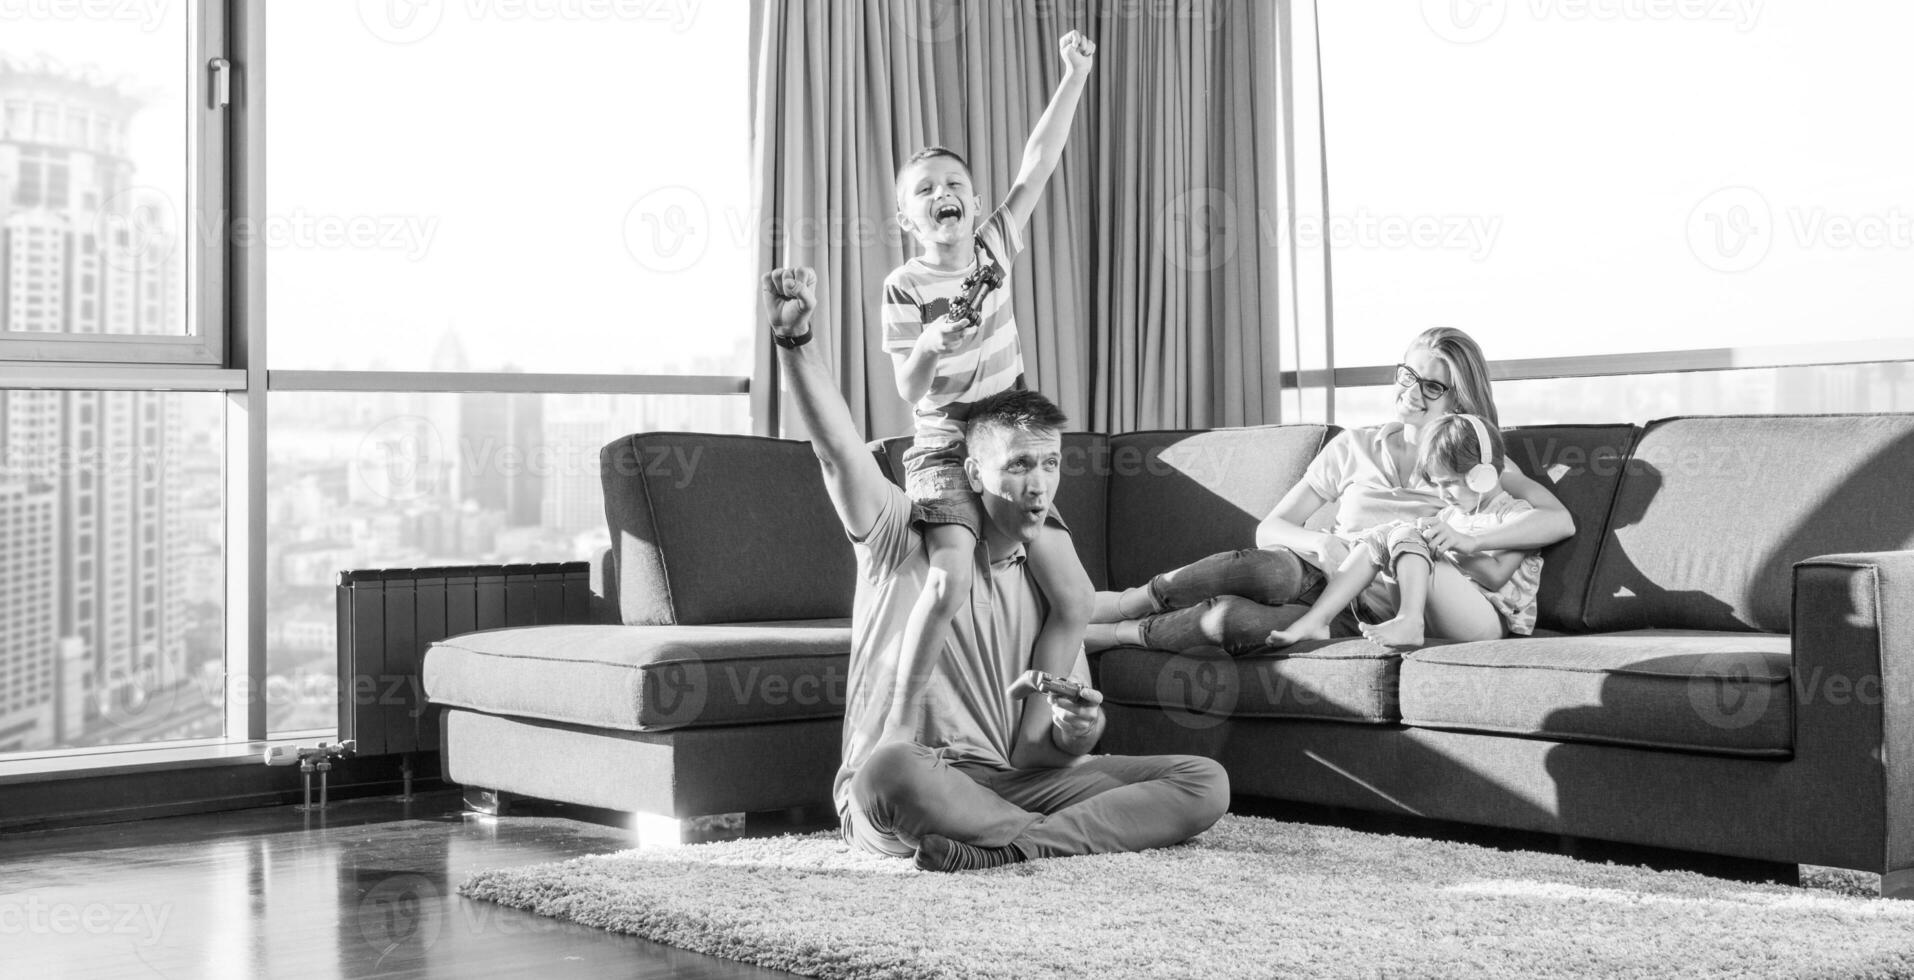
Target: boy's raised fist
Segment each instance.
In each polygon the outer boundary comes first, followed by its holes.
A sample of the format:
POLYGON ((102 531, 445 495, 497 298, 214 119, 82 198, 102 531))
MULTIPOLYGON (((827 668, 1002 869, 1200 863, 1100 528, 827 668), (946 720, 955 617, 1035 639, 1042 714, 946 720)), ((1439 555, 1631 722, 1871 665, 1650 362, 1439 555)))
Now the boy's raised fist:
POLYGON ((1075 72, 1085 71, 1091 68, 1096 49, 1095 43, 1079 31, 1073 30, 1062 37, 1059 42, 1060 54, 1068 70, 1075 72))
POLYGON ((780 336, 795 336, 805 332, 809 318, 816 305, 815 295, 816 273, 810 267, 785 267, 775 269, 763 278, 763 301, 767 318, 774 333, 780 336))

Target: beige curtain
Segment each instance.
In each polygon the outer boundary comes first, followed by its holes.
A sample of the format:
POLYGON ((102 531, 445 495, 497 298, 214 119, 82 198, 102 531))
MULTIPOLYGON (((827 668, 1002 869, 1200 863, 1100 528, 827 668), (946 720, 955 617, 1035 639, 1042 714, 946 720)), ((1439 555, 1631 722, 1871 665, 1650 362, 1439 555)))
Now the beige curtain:
MULTIPOLYGON (((1108 432, 1280 421, 1279 329, 1291 319, 1278 286, 1298 276, 1282 264, 1293 220, 1284 208, 1286 95, 1280 51, 1294 46, 1288 4, 1257 0, 1080 0, 1035 4, 1012 0, 759 0, 754 10, 754 145, 762 268, 801 263, 819 269, 822 306, 817 324, 855 418, 873 438, 908 432, 910 412, 894 390, 877 307, 883 277, 912 254, 911 241, 893 222, 892 186, 898 163, 921 146, 940 142, 968 155, 988 208, 1007 193, 1029 133, 1061 77, 1056 40, 1070 29, 1084 29, 1099 45, 1097 62, 1061 164, 1047 185, 1016 269, 1015 301, 1029 383, 1053 397, 1081 428, 1108 432)), ((766 344, 760 354, 755 387, 759 419, 776 418, 774 361, 766 344)))

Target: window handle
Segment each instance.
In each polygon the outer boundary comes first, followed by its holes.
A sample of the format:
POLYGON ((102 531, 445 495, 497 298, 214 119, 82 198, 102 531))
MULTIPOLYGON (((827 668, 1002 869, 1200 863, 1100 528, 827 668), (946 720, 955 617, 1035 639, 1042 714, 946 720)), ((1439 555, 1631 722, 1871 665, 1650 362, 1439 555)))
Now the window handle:
POLYGON ((218 57, 210 60, 208 67, 212 77, 212 99, 214 108, 227 108, 231 103, 231 89, 232 67, 229 59, 218 57))

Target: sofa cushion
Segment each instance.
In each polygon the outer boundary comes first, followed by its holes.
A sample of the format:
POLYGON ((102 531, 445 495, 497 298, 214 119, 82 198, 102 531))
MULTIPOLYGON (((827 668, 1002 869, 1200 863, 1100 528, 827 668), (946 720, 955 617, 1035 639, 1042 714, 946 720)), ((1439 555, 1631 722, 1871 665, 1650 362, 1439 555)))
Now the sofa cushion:
POLYGON ((645 433, 616 439, 601 451, 601 470, 607 519, 615 552, 619 613, 628 625, 690 625, 757 620, 793 620, 849 617, 855 581, 855 556, 825 490, 821 470, 809 443, 760 437, 678 433, 645 433))
POLYGON ((1397 687, 1400 656, 1361 639, 1305 643, 1286 650, 1233 658, 1216 649, 1173 653, 1125 646, 1100 653, 1094 663, 1095 683, 1107 701, 1121 705, 1163 708, 1174 720, 1205 728, 1227 718, 1306 718, 1368 723, 1391 723, 1398 719, 1397 687))
POLYGON ((1151 431, 1112 436, 1109 441, 1109 581, 1112 588, 1126 588, 1144 583, 1151 576, 1213 554, 1254 546, 1254 529, 1301 476, 1310 461, 1336 431, 1332 426, 1313 425, 1278 425, 1198 431, 1151 431))
POLYGON ((1544 629, 1585 629, 1585 603, 1588 584, 1626 460, 1640 429, 1632 425, 1555 425, 1511 428, 1503 431, 1510 459, 1526 474, 1551 490, 1575 519, 1576 534, 1541 551, 1544 562, 1537 607, 1537 626, 1544 629))
POLYGON ((1914 549, 1914 415, 1688 417, 1652 422, 1643 433, 1625 469, 1590 587, 1586 622, 1591 630, 1608 631, 1657 627, 1694 629, 1786 631, 1790 630, 1793 564, 1823 554, 1914 549))
MULTIPOLYGON (((1062 458, 1062 479, 1059 485, 1055 506, 1071 530, 1073 545, 1094 586, 1100 590, 1108 587, 1106 532, 1108 513, 1109 438, 1103 434, 1067 432, 1063 435, 1062 458)), ((900 487, 905 487, 904 454, 913 441, 910 436, 892 438, 873 445, 889 477, 900 487)))
POLYGON ((625 731, 649 731, 842 716, 851 636, 847 620, 696 626, 536 626, 469 633, 437 642, 426 652, 424 686, 432 703, 491 713, 625 731))
POLYGON ((1789 685, 1790 654, 1788 637, 1733 632, 1633 631, 1625 633, 1502 640, 1425 648, 1405 658, 1401 668, 1400 706, 1403 724, 1420 727, 1491 732, 1565 741, 1606 743, 1728 755, 1782 757, 1792 753, 1792 703, 1789 685))

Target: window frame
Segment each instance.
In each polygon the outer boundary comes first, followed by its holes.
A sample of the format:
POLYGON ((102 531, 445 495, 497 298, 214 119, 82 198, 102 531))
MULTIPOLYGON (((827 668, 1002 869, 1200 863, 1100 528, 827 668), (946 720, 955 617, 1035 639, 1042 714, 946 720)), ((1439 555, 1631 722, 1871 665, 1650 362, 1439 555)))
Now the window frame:
MULTIPOLYGON (((35 334, 0 333, 0 364, 44 365, 56 369, 92 365, 191 365, 214 371, 226 366, 229 343, 226 271, 230 253, 225 217, 225 172, 231 157, 228 108, 216 104, 211 65, 235 49, 231 29, 234 11, 222 0, 198 0, 187 4, 185 73, 187 85, 186 206, 181 209, 183 301, 182 321, 190 330, 183 336, 35 334), (223 233, 209 237, 199 231, 215 228, 223 233)), ((40 142, 36 118, 39 103, 26 102, 28 130, 40 142)), ((232 0, 235 9, 247 0, 232 0)))
POLYGON ((266 0, 198 0, 196 46, 189 54, 196 131, 189 141, 188 181, 197 197, 186 211, 199 224, 188 229, 187 300, 193 337, 112 336, 0 337, 0 389, 217 392, 226 396, 223 479, 225 588, 225 690, 221 736, 91 747, 59 747, 0 755, 0 782, 60 776, 101 767, 178 766, 186 759, 228 759, 238 750, 333 734, 329 728, 302 732, 269 732, 266 546, 268 405, 271 394, 293 392, 491 392, 521 394, 700 395, 748 397, 752 432, 769 434, 768 395, 747 375, 640 375, 286 370, 267 371, 267 252, 265 243, 233 237, 229 229, 260 221, 267 213, 266 128, 268 121, 266 0), (231 101, 224 107, 213 106, 210 64, 221 57, 229 60, 231 101), (211 243, 199 229, 220 229, 211 243))

